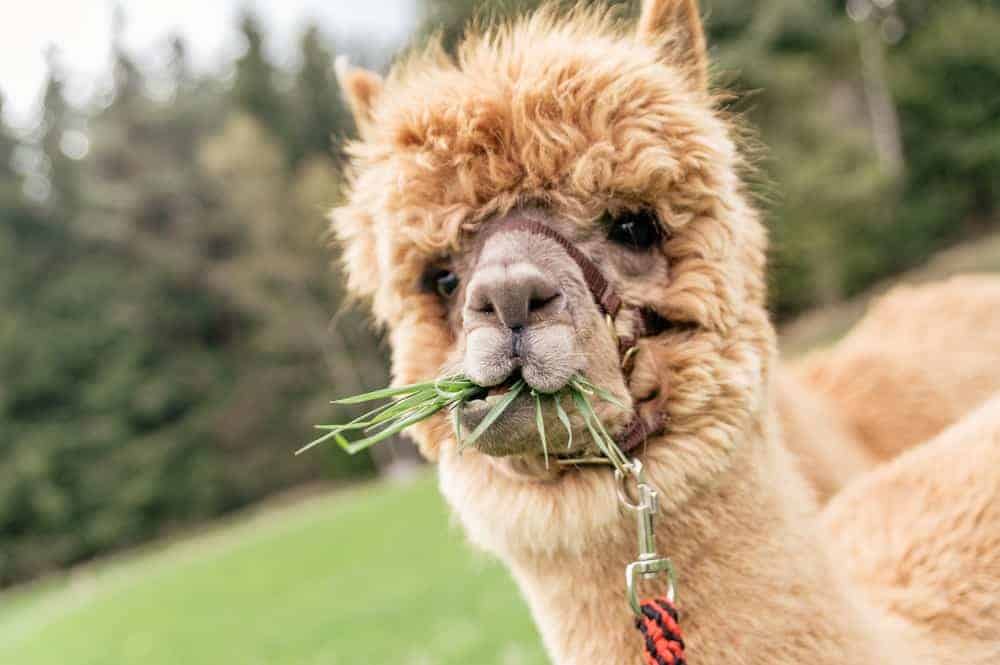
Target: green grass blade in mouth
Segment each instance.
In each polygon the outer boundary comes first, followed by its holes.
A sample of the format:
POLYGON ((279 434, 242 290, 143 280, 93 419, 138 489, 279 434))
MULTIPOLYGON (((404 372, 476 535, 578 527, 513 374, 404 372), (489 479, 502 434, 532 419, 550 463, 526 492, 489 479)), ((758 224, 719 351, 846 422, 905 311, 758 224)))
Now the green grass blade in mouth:
POLYGON ((406 412, 429 402, 427 391, 421 391, 394 401, 389 402, 342 425, 325 425, 317 426, 321 429, 328 429, 340 431, 357 430, 367 430, 380 424, 398 417, 406 412))
POLYGON ((436 400, 436 397, 432 391, 425 390, 390 403, 389 407, 375 417, 366 422, 363 429, 368 430, 381 424, 405 415, 411 411, 416 410, 436 400))
POLYGON ((415 424, 430 417, 446 406, 437 401, 423 408, 415 410, 406 416, 393 421, 386 427, 377 433, 354 442, 349 442, 337 431, 333 432, 334 437, 344 450, 351 454, 355 454, 394 435, 415 424))
POLYGON ((571 386, 577 387, 582 392, 594 395, 602 400, 610 403, 624 410, 628 410, 628 407, 618 398, 609 391, 594 384, 580 374, 572 379, 571 386))
POLYGON ((546 469, 549 469, 549 461, 547 440, 542 409, 541 395, 537 391, 532 390, 536 405, 536 424, 542 445, 544 459, 546 469))
POLYGON ((445 409, 451 412, 452 426, 459 451, 476 443, 485 431, 494 424, 523 391, 528 390, 535 401, 535 419, 546 467, 549 463, 548 441, 542 406, 543 397, 552 397, 557 417, 567 432, 567 450, 572 449, 574 437, 572 421, 562 403, 562 396, 569 395, 580 414, 595 445, 606 460, 619 469, 623 469, 629 462, 606 429, 591 403, 591 397, 625 408, 621 401, 609 391, 594 384, 583 375, 575 375, 563 389, 548 396, 528 387, 521 378, 504 393, 473 431, 464 439, 459 409, 470 400, 483 397, 485 390, 464 376, 451 376, 394 388, 387 388, 334 401, 335 404, 355 404, 388 398, 387 403, 365 413, 344 424, 318 425, 318 429, 327 431, 295 452, 299 454, 332 439, 349 454, 357 453, 391 437, 445 409), (347 439, 348 433, 361 433, 366 435, 355 441, 347 439))
POLYGON ((452 411, 451 415, 454 435, 456 444, 460 450, 463 446, 462 441, 461 414, 460 415, 461 402, 456 402, 452 407, 451 411, 452 411))
POLYGON ((525 385, 523 379, 519 379, 487 414, 466 440, 461 443, 461 449, 473 445, 480 437, 520 394, 525 385))
POLYGON ((568 439, 567 444, 567 450, 572 449, 573 437, 573 429, 568 415, 561 404, 561 400, 562 394, 560 393, 553 396, 557 416, 562 423, 567 432, 568 439))
POLYGON ((446 385, 450 383, 458 383, 453 376, 447 379, 431 381, 413 384, 405 386, 385 388, 358 395, 336 400, 332 403, 345 405, 362 403, 366 402, 394 397, 401 395, 416 393, 428 389, 433 389, 438 385, 446 385))
POLYGON ((344 450, 352 453, 357 452, 373 445, 432 415, 443 408, 460 404, 480 394, 483 389, 468 379, 453 376, 394 388, 388 388, 338 400, 334 404, 355 404, 387 398, 391 401, 367 412, 344 424, 321 425, 316 428, 330 430, 325 434, 299 449, 296 455, 333 438, 344 450), (347 439, 344 433, 361 430, 368 435, 354 442, 347 439))
POLYGON ((435 382, 434 387, 435 393, 441 398, 449 401, 465 399, 464 394, 469 392, 476 393, 485 393, 485 389, 480 387, 468 379, 460 378, 446 378, 435 382))
POLYGON ((338 429, 328 432, 322 436, 313 440, 295 451, 294 455, 299 455, 324 442, 334 438, 338 433, 338 429))
POLYGON ((584 417, 585 423, 595 443, 599 449, 611 462, 619 470, 624 472, 628 462, 616 444, 607 433, 599 418, 594 411, 584 392, 573 391, 572 395, 578 409, 584 417))

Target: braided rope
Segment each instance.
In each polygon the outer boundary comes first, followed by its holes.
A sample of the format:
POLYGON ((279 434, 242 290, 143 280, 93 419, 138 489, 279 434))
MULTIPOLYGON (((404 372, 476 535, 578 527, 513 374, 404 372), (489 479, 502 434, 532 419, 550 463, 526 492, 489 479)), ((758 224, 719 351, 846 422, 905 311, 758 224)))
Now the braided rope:
POLYGON ((677 610, 670 601, 662 597, 644 600, 640 605, 643 617, 636 617, 635 625, 642 635, 644 640, 643 662, 647 665, 686 665, 682 635, 679 623, 679 616, 677 610))

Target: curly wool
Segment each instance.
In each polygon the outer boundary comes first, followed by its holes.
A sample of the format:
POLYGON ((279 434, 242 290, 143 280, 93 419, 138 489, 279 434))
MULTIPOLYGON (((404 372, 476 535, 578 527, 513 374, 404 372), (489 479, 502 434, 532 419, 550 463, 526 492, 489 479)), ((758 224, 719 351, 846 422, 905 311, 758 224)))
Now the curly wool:
MULTIPOLYGON (((764 231, 745 199, 738 173, 744 165, 723 115, 710 113, 712 99, 685 86, 683 72, 660 61, 658 48, 623 36, 625 27, 604 11, 579 9, 566 18, 548 10, 463 42, 456 60, 445 58, 436 47, 410 56, 388 79, 362 140, 348 146, 352 158, 347 202, 333 213, 334 229, 342 245, 349 290, 371 301, 376 321, 391 326, 394 375, 400 383, 435 376, 453 342, 441 305, 418 288, 427 264, 462 247, 463 241, 485 219, 526 203, 540 204, 562 216, 587 226, 606 209, 651 201, 673 235, 665 250, 672 258, 672 281, 651 297, 664 311, 724 332, 741 323, 743 307, 763 304, 764 231)), ((432 423, 418 435, 425 453, 434 456, 441 425, 432 423)), ((650 294, 631 293, 625 284, 625 299, 650 300, 650 294)))

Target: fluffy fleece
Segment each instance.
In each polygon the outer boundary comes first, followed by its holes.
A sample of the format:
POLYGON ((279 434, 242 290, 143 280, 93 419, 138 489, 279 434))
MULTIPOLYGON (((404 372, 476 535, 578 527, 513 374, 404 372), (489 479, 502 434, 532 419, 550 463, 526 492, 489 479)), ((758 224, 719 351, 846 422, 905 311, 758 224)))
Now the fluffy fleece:
POLYGON ((923 659, 970 664, 1000 663, 1000 479, 1000 393, 931 441, 911 450, 847 488, 826 507, 822 516, 823 530, 830 534, 831 552, 874 610, 896 620, 923 659))
POLYGON ((897 287, 874 303, 860 324, 833 348, 813 354, 794 367, 792 372, 836 413, 850 435, 876 460, 887 460, 932 437, 976 408, 1000 389, 1000 278, 987 275, 966 275, 932 285, 897 287))
MULTIPOLYGON (((859 572, 850 582, 829 562, 830 538, 818 527, 813 493, 803 478, 802 467, 826 495, 870 463, 870 456, 821 399, 797 394, 793 377, 780 375, 764 299, 765 233, 740 184, 742 164, 728 123, 708 91, 704 39, 696 4, 690 0, 647 0, 637 28, 593 10, 546 10, 504 28, 468 36, 454 61, 433 47, 399 64, 386 80, 341 63, 338 73, 358 121, 362 140, 354 142, 346 203, 333 213, 351 290, 370 303, 376 319, 389 330, 394 376, 401 383, 431 378, 455 359, 465 340, 446 301, 420 287, 428 266, 468 254, 479 226, 523 205, 538 206, 577 230, 579 239, 593 238, 602 211, 641 204, 654 210, 665 230, 656 265, 669 265, 669 280, 635 274, 625 280, 609 261, 610 278, 628 303, 655 307, 662 316, 695 326, 643 340, 627 387, 632 398, 669 416, 669 431, 648 444, 641 457, 663 498, 657 536, 681 572, 680 602, 690 658, 701 663, 770 663, 913 662, 929 642, 911 645, 912 631, 949 632, 948 622, 923 622, 920 613, 894 614, 857 589, 868 579, 859 572), (808 408, 852 449, 850 467, 825 451, 823 436, 809 436, 808 408), (784 429, 793 434, 798 460, 783 446, 777 396, 782 396, 784 429)), ((420 426, 416 436, 425 454, 440 461, 441 488, 472 540, 506 561, 528 600, 552 658, 561 665, 638 662, 640 647, 623 600, 622 567, 635 556, 634 522, 618 510, 611 474, 603 469, 574 470, 544 481, 506 472, 503 465, 471 449, 460 456, 443 417, 420 426)), ((867 523, 852 531, 848 518, 836 522, 838 543, 860 542, 883 525, 867 523)), ((966 561, 940 559, 927 564, 951 569, 944 577, 957 580, 966 561)), ((882 561, 906 578, 906 558, 882 561)), ((976 595, 962 613, 989 610, 976 595)), ((1000 530, 995 518, 982 528, 1000 530)))

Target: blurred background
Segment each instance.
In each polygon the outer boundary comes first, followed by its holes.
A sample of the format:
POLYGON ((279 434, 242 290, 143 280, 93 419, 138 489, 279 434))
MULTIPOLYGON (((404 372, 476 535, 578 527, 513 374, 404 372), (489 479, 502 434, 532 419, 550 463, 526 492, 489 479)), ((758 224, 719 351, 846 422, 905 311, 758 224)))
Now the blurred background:
MULTIPOLYGON (((538 2, 451 0, 132 0, 36 0, 8 10, 0 27, 0 507, 0 664, 141 663, 543 663, 537 636, 512 583, 494 562, 468 552, 448 519, 426 470, 406 483, 383 482, 417 463, 409 445, 398 441, 368 456, 349 457, 331 448, 293 457, 316 423, 347 418, 329 399, 382 386, 388 379, 384 344, 359 312, 345 305, 334 250, 326 247, 324 213, 339 200, 342 142, 355 131, 333 79, 332 61, 338 54, 382 72, 406 49, 437 33, 451 47, 471 16, 501 17, 530 9, 538 2)), ((772 240, 770 304, 793 354, 833 340, 856 318, 867 300, 895 280, 924 280, 966 270, 1000 270, 1000 1, 994 0, 703 0, 719 84, 738 94, 729 106, 758 130, 760 174, 754 185, 767 207, 772 240)))

